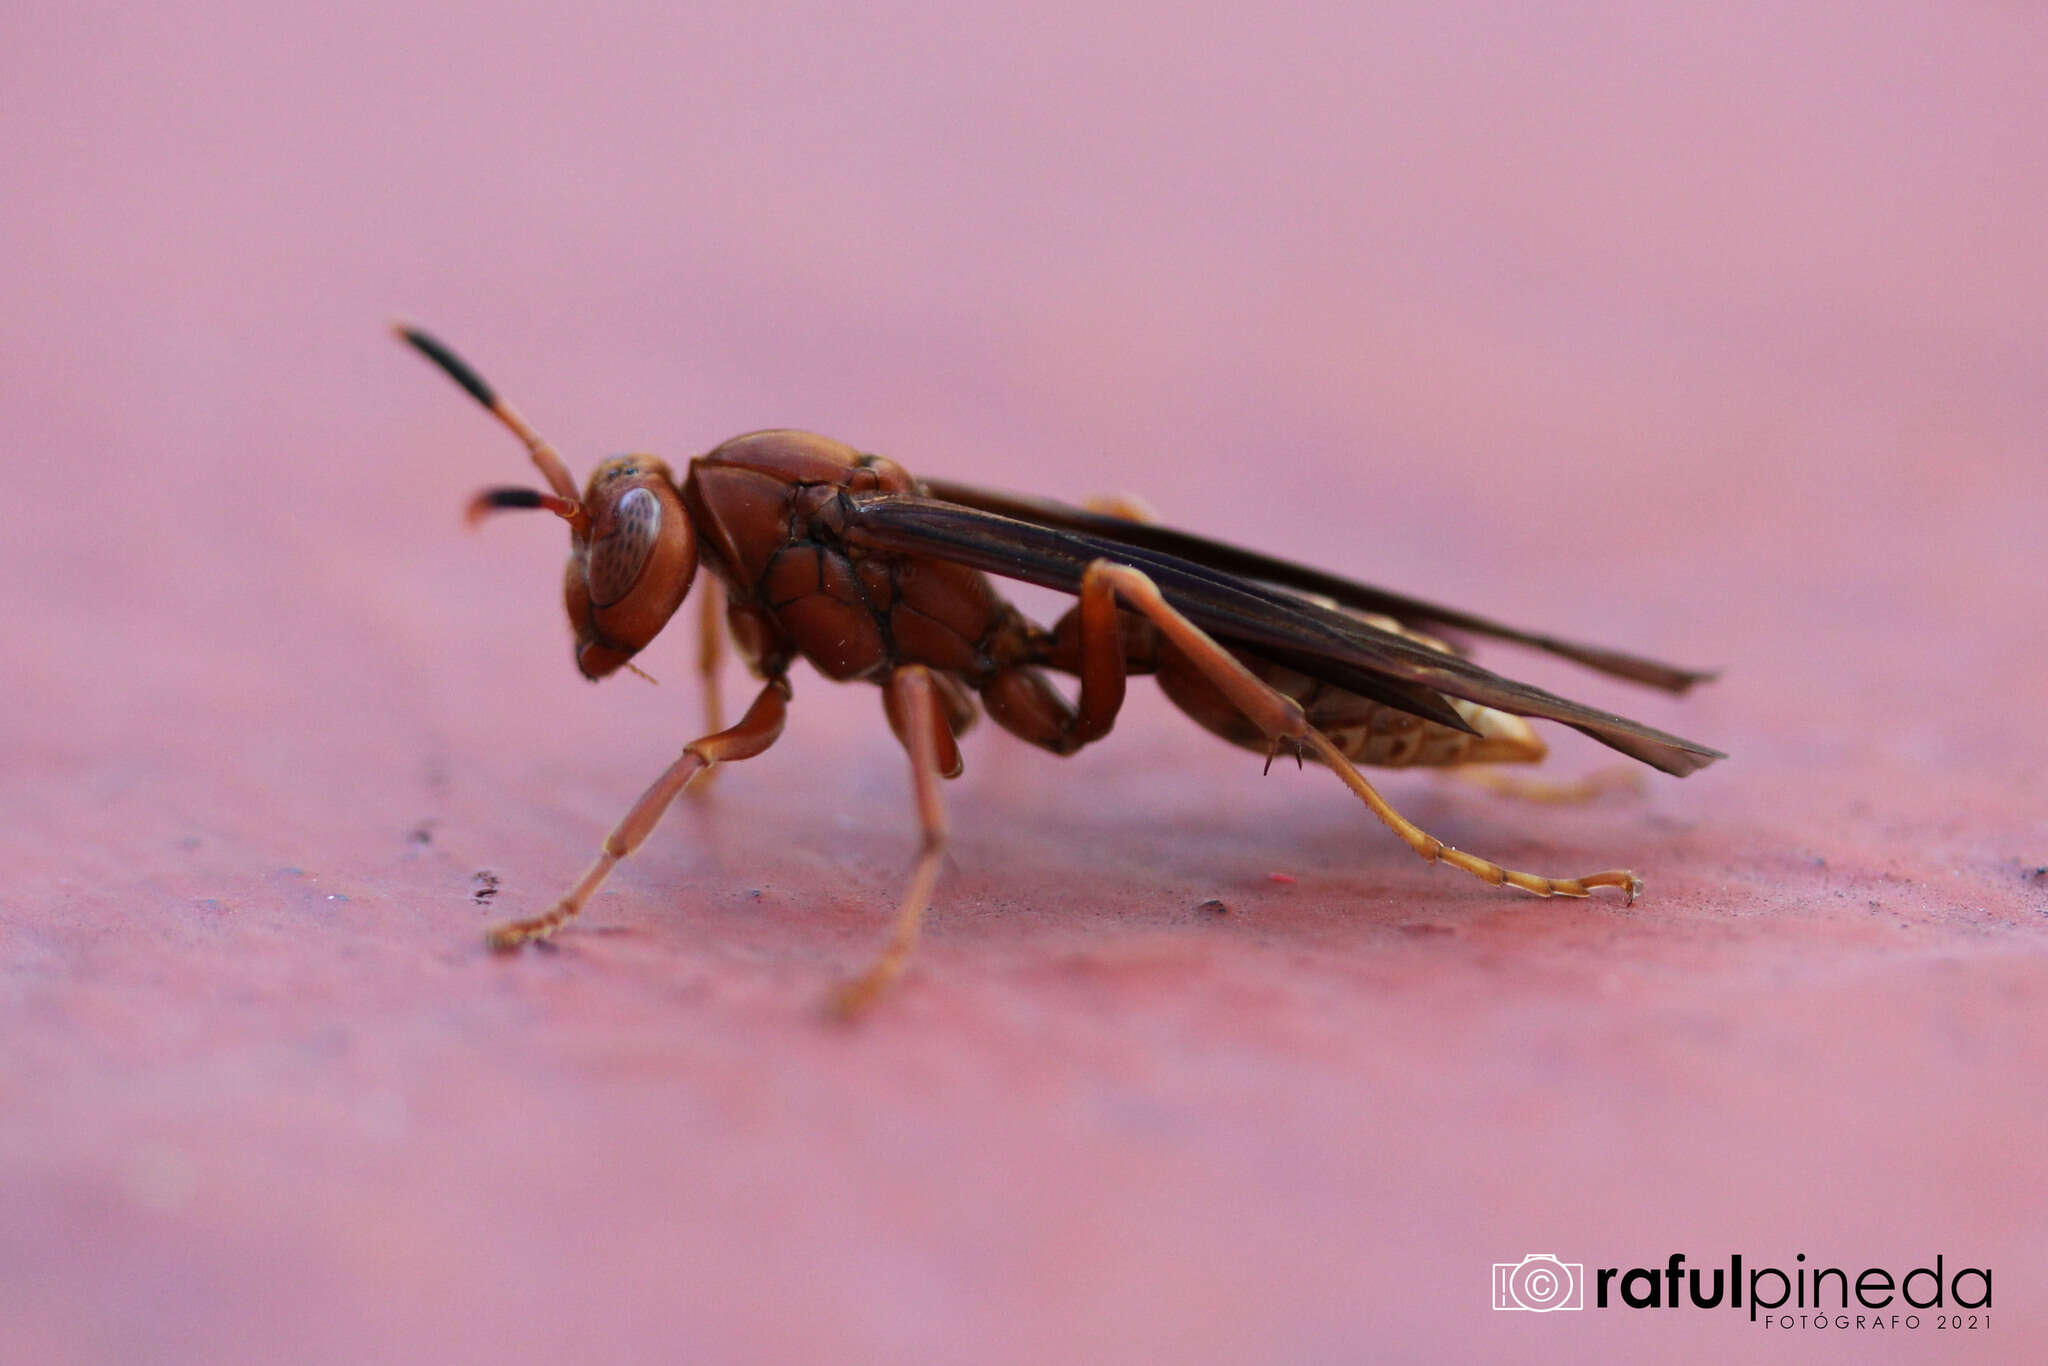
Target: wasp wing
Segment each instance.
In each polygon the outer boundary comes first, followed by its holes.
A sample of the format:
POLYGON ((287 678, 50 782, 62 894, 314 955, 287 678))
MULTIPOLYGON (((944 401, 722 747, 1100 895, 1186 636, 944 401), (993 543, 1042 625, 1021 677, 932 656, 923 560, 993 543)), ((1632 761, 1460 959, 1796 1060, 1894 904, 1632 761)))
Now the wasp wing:
POLYGON ((1149 575, 1172 605, 1220 641, 1380 702, 1460 730, 1471 730, 1446 699, 1456 697, 1511 713, 1559 721, 1661 770, 1682 776, 1725 756, 1710 748, 1493 673, 1463 658, 1415 642, 1291 589, 1104 535, 913 494, 870 494, 847 499, 846 535, 853 541, 908 554, 936 555, 996 575, 1071 593, 1078 591, 1086 564, 1099 558, 1129 565, 1149 575))
POLYGON ((947 481, 926 481, 926 487, 940 500, 1160 552, 1232 575, 1302 590, 1353 608, 1383 614, 1422 629, 1435 627, 1501 639, 1544 650, 1613 676, 1682 694, 1694 685, 1715 678, 1715 672, 1685 669, 1627 653, 1512 627, 1470 613, 1336 576, 1320 570, 1168 527, 1099 514, 1051 500, 947 481))

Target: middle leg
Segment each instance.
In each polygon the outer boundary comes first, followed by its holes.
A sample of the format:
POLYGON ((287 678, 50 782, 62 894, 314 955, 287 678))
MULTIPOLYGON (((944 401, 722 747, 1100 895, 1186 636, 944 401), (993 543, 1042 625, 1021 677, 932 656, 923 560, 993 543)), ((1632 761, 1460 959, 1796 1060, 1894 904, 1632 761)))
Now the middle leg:
POLYGON ((898 667, 884 686, 891 720, 901 719, 898 733, 910 755, 914 792, 921 833, 920 848, 884 949, 866 970, 841 985, 830 998, 830 1010, 842 1018, 853 1018, 869 1008, 901 975, 913 954, 949 838, 938 786, 948 766, 941 754, 952 749, 953 739, 930 672, 920 664, 898 667))

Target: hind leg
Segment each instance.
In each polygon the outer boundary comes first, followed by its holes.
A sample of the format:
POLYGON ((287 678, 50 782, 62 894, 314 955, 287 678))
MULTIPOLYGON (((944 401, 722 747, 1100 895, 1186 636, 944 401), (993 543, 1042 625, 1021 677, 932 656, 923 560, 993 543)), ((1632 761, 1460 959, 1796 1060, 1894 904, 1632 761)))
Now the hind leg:
POLYGON ((1623 765, 1607 765, 1576 779, 1550 779, 1503 771, 1487 762, 1448 767, 1441 770, 1447 777, 1482 789, 1495 795, 1537 804, 1572 805, 1594 801, 1611 792, 1640 793, 1644 787, 1641 770, 1623 765))
POLYGON ((1425 861, 1446 863, 1494 885, 1509 885, 1536 895, 1585 897, 1600 886, 1620 889, 1631 902, 1641 889, 1640 880, 1627 870, 1609 870, 1574 878, 1557 878, 1515 870, 1444 844, 1397 813, 1330 738, 1310 725, 1301 705, 1261 680, 1218 643, 1172 606, 1148 576, 1132 567, 1104 560, 1088 565, 1081 588, 1082 609, 1105 600, 1141 614, 1266 736, 1274 753, 1289 748, 1315 754, 1385 824, 1425 861))

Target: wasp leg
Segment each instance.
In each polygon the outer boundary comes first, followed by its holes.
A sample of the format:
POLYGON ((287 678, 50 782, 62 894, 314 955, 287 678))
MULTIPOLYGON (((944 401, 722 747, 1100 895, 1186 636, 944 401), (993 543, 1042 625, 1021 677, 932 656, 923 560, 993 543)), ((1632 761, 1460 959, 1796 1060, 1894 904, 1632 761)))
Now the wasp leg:
MULTIPOLYGON (((702 595, 699 612, 698 649, 698 668, 704 701, 706 734, 722 732, 725 726, 720 674, 723 658, 724 629, 723 622, 724 595, 707 585, 702 595)), ((706 770, 702 778, 688 787, 692 796, 700 798, 710 791, 716 771, 706 770)))
POLYGON ((1587 896, 1596 887, 1619 887, 1632 903, 1642 885, 1631 871, 1609 870, 1579 878, 1553 878, 1510 869, 1446 845, 1408 821, 1389 805, 1331 740, 1309 724, 1300 705, 1262 682, 1230 653, 1168 603, 1150 577, 1132 567, 1100 559, 1087 566, 1081 586, 1081 605, 1085 611, 1092 596, 1110 595, 1147 618, 1272 741, 1276 752, 1285 745, 1310 751, 1335 773, 1369 809, 1425 861, 1447 863, 1494 885, 1510 885, 1540 896, 1587 896))
POLYGON ((720 673, 724 655, 723 593, 706 591, 700 609, 698 641, 698 666, 704 694, 707 733, 716 733, 725 729, 720 673))
POLYGON ((1160 520, 1158 513, 1142 496, 1128 491, 1093 495, 1083 501, 1082 506, 1087 511, 1141 524, 1157 524, 1160 520))
POLYGON ((896 915, 889 940, 874 962, 860 975, 842 984, 833 994, 828 1006, 839 1017, 851 1018, 863 1012, 900 977, 915 948, 949 837, 938 785, 946 772, 940 751, 951 748, 952 736, 938 701, 930 673, 923 666, 909 665, 896 668, 885 685, 886 703, 911 760, 913 784, 921 832, 920 849, 896 915))
POLYGON ((500 924, 489 932, 487 941, 492 949, 504 952, 549 935, 576 916, 617 865, 647 837, 676 796, 696 778, 716 764, 750 758, 768 749, 782 733, 790 690, 785 678, 770 679, 737 725, 702 738, 687 745, 680 757, 648 788, 608 836, 597 859, 547 913, 537 917, 500 924))
POLYGON ((1049 663, 1080 678, 1077 698, 1070 703, 1036 667, 1005 669, 982 687, 983 703, 992 719, 1008 731, 1055 754, 1066 757, 1109 734, 1123 704, 1134 659, 1143 670, 1153 668, 1148 649, 1136 640, 1127 638, 1113 592, 1091 579, 1097 566, 1091 564, 1084 576, 1077 604, 1058 625, 1049 663))
POLYGON ((1495 795, 1538 804, 1572 805, 1593 801, 1611 792, 1639 793, 1645 788, 1641 769, 1618 764, 1605 766, 1576 779, 1560 780, 1503 772, 1489 764, 1469 764, 1446 767, 1441 770, 1447 777, 1478 787, 1495 795))

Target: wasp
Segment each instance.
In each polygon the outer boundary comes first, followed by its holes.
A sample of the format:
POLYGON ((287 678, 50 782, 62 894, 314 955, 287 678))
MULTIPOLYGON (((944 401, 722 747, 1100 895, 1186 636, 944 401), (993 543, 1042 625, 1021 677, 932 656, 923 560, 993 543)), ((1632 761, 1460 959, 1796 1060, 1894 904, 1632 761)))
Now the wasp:
POLYGON ((811 432, 772 429, 738 436, 689 461, 682 477, 653 455, 627 454, 603 460, 580 491, 560 455, 460 357, 428 333, 401 323, 395 330, 522 440, 548 488, 487 487, 469 505, 471 521, 504 509, 546 510, 568 523, 570 550, 562 585, 578 670, 594 681, 626 668, 683 605, 701 566, 718 582, 699 618, 709 723, 625 813, 590 866, 546 912, 493 927, 489 946, 510 952, 568 925, 683 791, 719 766, 760 755, 781 736, 799 658, 829 680, 878 685, 888 723, 908 755, 921 842, 887 939, 876 958, 831 997, 840 1014, 857 1014, 891 986, 910 962, 948 844, 940 784, 963 770, 958 740, 983 711, 1004 731, 1058 755, 1070 755, 1110 733, 1132 675, 1152 675, 1168 699, 1203 727, 1240 747, 1322 764, 1421 858, 1539 896, 1583 897, 1608 887, 1632 902, 1643 884, 1627 869, 1561 879, 1512 869, 1441 842, 1397 813, 1359 769, 1538 762, 1547 750, 1527 718, 1562 723, 1660 771, 1684 777, 1725 754, 1484 669, 1432 631, 1518 642, 1623 679, 1680 694, 1714 675, 1521 629, 1163 526, 1130 501, 1079 507, 912 475, 896 461, 811 432), (722 636, 728 635, 761 687, 737 723, 723 725, 716 683, 722 636), (995 590, 990 575, 1073 594, 1078 601, 1051 629, 1035 624, 995 590), (1049 679, 1054 672, 1077 680, 1071 698, 1049 679))

